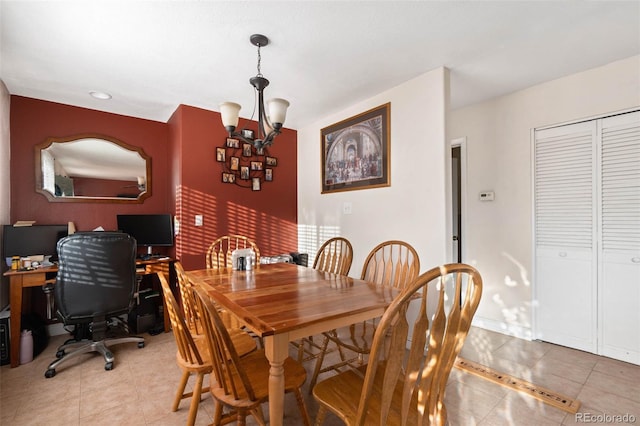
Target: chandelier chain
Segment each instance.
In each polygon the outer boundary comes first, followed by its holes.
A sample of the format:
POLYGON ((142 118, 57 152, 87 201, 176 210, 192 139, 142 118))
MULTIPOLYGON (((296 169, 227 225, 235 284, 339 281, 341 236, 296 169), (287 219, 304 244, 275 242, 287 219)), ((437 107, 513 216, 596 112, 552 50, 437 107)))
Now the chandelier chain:
POLYGON ((257 56, 258 57, 257 66, 257 76, 259 77, 263 77, 262 73, 261 72, 261 48, 260 44, 257 45, 258 49, 257 56))

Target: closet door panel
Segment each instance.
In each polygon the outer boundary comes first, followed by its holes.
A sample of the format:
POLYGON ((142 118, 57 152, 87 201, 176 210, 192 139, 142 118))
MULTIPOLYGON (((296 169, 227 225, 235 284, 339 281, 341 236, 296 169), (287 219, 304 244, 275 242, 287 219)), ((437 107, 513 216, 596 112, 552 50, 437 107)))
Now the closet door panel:
POLYGON ((536 334, 539 339, 592 352, 597 350, 596 320, 597 316, 597 269, 595 243, 596 228, 595 219, 595 146, 596 128, 595 123, 580 123, 571 125, 536 131, 534 146, 535 171, 534 175, 535 241, 535 274, 536 334))
POLYGON ((538 318, 537 325, 537 338, 546 341, 578 349, 592 352, 596 351, 594 332, 596 325, 596 311, 595 300, 591 286, 594 277, 593 268, 593 256, 591 250, 565 249, 560 248, 552 249, 548 248, 536 250, 537 262, 536 276, 537 290, 538 318))
POLYGON ((598 212, 600 227, 600 264, 599 287, 600 317, 599 350, 600 354, 635 363, 640 365, 640 111, 602 119, 601 128, 600 157, 600 199, 598 212))
POLYGON ((600 354, 625 361, 640 365, 640 251, 637 256, 631 257, 627 254, 620 254, 608 253, 603 256, 602 267, 602 285, 600 289, 601 312, 600 343, 600 354))

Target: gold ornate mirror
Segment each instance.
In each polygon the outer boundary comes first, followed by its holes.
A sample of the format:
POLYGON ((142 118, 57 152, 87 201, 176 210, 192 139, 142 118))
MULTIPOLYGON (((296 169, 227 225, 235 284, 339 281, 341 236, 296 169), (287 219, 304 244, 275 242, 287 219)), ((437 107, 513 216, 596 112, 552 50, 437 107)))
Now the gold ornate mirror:
POLYGON ((151 160, 142 149, 130 145, 111 137, 94 134, 83 134, 69 137, 58 138, 52 137, 35 147, 35 165, 36 191, 44 195, 50 202, 96 202, 141 203, 151 195, 151 160))

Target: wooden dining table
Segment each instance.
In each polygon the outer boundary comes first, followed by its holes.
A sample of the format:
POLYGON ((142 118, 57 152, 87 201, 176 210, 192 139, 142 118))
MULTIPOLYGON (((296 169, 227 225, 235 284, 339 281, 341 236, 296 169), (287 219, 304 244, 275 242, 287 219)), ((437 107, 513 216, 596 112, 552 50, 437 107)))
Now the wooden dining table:
POLYGON ((289 355, 289 342, 298 339, 380 316, 398 293, 396 289, 384 288, 353 278, 318 271, 314 269, 287 263, 260 264, 256 269, 249 271, 237 271, 230 269, 211 269, 188 271, 187 275, 192 284, 206 288, 209 294, 215 301, 234 314, 255 333, 263 338, 266 355, 270 363, 269 392, 269 424, 276 426, 282 425, 284 413, 284 361, 289 355))

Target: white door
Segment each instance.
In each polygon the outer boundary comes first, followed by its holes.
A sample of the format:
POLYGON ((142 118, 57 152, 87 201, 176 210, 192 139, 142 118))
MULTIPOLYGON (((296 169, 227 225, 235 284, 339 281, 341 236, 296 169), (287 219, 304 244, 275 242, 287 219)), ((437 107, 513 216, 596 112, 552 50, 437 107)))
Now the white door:
POLYGON ((535 273, 535 309, 537 338, 547 341, 592 352, 597 350, 597 274, 595 206, 596 194, 595 152, 596 126, 594 121, 536 131, 534 143, 535 273))
POLYGON ((599 353, 629 362, 640 364, 640 111, 611 117, 601 120, 600 143, 600 184, 598 209, 600 237, 600 247, 599 302, 600 308, 599 325, 599 353))

